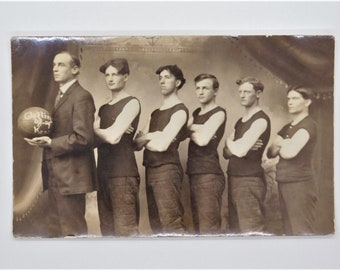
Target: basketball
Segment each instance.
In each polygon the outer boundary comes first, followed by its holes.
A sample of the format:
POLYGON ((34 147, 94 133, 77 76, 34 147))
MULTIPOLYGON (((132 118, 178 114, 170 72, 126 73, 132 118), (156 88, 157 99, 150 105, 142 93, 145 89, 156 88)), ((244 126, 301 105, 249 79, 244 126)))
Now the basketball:
POLYGON ((18 123, 18 129, 20 130, 24 137, 31 138, 42 136, 48 136, 51 130, 52 126, 52 119, 50 113, 46 110, 42 108, 38 107, 31 107, 21 112, 18 118, 17 125, 18 123))

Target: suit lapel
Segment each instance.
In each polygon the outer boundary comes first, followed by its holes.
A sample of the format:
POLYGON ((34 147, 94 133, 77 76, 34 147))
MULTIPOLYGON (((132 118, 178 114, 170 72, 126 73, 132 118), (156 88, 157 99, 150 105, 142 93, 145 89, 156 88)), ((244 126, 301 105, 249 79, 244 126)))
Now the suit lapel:
POLYGON ((69 97, 77 86, 79 85, 78 81, 75 82, 75 83, 70 86, 70 87, 62 97, 59 101, 55 108, 54 107, 53 114, 59 109, 59 108, 69 97))

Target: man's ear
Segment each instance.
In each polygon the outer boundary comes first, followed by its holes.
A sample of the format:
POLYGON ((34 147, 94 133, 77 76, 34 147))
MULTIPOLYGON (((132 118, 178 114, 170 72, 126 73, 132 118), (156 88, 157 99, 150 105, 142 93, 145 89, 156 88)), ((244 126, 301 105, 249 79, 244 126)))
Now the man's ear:
POLYGON ((259 98, 261 93, 263 92, 261 90, 257 90, 255 91, 256 93, 256 97, 259 98))
POLYGON ((306 99, 305 102, 305 106, 308 107, 311 105, 312 101, 311 99, 306 99))
POLYGON ((79 67, 76 65, 75 64, 72 68, 72 73, 73 75, 77 75, 79 72, 79 67))
POLYGON ((178 80, 177 78, 176 83, 176 88, 178 88, 181 84, 181 80, 178 80))

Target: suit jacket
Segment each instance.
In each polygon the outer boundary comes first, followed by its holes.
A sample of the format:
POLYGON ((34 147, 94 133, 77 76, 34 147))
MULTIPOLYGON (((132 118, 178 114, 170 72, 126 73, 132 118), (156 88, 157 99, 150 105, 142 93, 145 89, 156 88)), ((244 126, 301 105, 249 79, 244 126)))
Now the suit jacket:
POLYGON ((45 148, 43 153, 42 174, 44 190, 48 188, 49 182, 58 187, 60 193, 65 195, 72 194, 79 194, 94 191, 96 188, 96 168, 94 154, 93 150, 94 136, 93 126, 95 109, 94 102, 91 94, 79 85, 78 80, 68 89, 52 112, 53 125, 50 136, 52 140, 51 148, 45 148))

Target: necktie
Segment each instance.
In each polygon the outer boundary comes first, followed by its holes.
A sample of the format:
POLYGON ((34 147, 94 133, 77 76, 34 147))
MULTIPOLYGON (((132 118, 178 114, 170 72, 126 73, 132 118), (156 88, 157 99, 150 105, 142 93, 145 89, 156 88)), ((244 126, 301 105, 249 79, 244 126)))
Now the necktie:
POLYGON ((59 89, 55 102, 55 107, 56 107, 63 95, 63 92, 60 90, 59 89))

